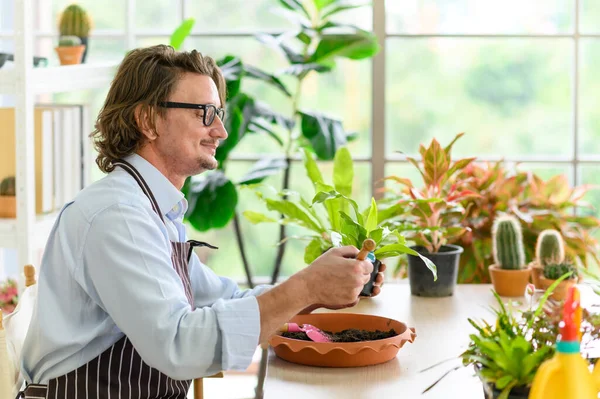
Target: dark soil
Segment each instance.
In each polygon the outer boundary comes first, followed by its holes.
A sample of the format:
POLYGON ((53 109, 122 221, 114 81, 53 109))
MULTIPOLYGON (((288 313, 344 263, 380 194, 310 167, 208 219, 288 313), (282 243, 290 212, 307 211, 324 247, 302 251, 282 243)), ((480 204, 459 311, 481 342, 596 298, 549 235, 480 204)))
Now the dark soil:
MULTIPOLYGON (((347 329, 340 332, 334 333, 327 331, 322 331, 328 335, 333 342, 355 342, 379 340, 389 338, 398 335, 393 328, 388 331, 382 331, 378 330, 374 331, 351 329, 347 329)), ((284 332, 280 334, 286 338, 310 341, 312 340, 303 332, 284 332)))

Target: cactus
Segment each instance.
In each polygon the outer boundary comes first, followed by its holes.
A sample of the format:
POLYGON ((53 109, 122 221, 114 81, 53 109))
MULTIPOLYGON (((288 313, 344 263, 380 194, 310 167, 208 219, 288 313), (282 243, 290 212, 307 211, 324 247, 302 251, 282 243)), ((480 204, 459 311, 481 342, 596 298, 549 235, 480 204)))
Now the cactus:
POLYGON ((81 39, 77 36, 60 36, 58 46, 61 47, 68 47, 79 46, 82 44, 81 39))
POLYGON ((79 38, 87 37, 91 28, 91 20, 85 10, 80 5, 72 4, 65 9, 62 14, 59 25, 59 31, 61 36, 71 35, 81 37, 79 38))
POLYGON ((566 273, 570 272, 573 274, 567 278, 570 279, 576 279, 578 275, 576 267, 572 263, 564 262, 552 262, 548 264, 544 267, 544 277, 551 280, 556 280, 566 273))
POLYGON ((15 196, 16 194, 16 181, 14 176, 9 176, 11 177, 4 178, 0 184, 0 196, 15 196))
POLYGON ((515 270, 520 269, 525 265, 525 259, 521 227, 519 222, 513 215, 503 215, 497 217, 494 221, 492 229, 493 251, 493 256, 496 264, 503 269, 515 270))
POLYGON ((537 240, 535 253, 538 264, 544 267, 550 263, 560 263, 564 261, 565 256, 564 243, 561 234, 556 230, 548 229, 541 232, 537 240))

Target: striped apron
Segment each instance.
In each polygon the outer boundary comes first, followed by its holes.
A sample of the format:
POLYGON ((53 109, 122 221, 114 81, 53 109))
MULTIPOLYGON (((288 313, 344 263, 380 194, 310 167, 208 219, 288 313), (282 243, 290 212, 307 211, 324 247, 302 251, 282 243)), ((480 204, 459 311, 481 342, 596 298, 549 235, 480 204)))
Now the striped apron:
MULTIPOLYGON (((111 398, 144 399, 168 398, 173 399, 186 399, 192 380, 175 380, 146 364, 135 349, 128 338, 125 336, 88 363, 62 376, 49 380, 48 385, 29 384, 24 391, 19 393, 17 398, 34 399, 107 399, 111 398)), ((188 265, 194 246, 212 246, 205 243, 191 240, 186 242, 171 242, 172 250, 171 260, 174 268, 181 279, 190 306, 194 308, 193 296, 188 269, 188 265)), ((122 168, 134 178, 150 201, 153 209, 164 223, 163 216, 153 194, 145 181, 136 169, 128 163, 122 160, 113 163, 122 168)))

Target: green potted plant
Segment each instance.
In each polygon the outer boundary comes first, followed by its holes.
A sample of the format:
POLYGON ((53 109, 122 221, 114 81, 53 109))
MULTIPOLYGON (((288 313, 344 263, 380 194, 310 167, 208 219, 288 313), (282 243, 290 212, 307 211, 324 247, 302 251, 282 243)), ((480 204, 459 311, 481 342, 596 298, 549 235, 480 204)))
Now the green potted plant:
POLYGON ((499 215, 495 220, 492 229, 493 255, 495 263, 489 267, 489 271, 494 289, 500 296, 515 297, 524 296, 525 289, 530 280, 531 270, 530 266, 526 265, 521 228, 519 221, 513 215, 504 215, 499 215))
POLYGON ((557 175, 545 180, 530 171, 520 171, 515 168, 509 168, 504 161, 491 163, 471 163, 459 173, 458 179, 459 185, 458 189, 476 191, 480 196, 466 198, 460 202, 467 211, 462 225, 471 229, 461 237, 458 243, 464 248, 459 271, 458 283, 489 283, 488 265, 493 264, 491 230, 494 219, 500 213, 509 213, 515 215, 521 223, 526 259, 534 259, 537 239, 541 232, 547 229, 554 229, 560 232, 563 238, 565 254, 571 257, 582 270, 589 262, 600 264, 598 241, 595 236, 595 231, 600 225, 600 220, 591 213, 589 205, 584 199, 590 189, 589 185, 572 186, 565 175, 557 175), (572 213, 575 207, 579 210, 577 214, 572 213))
MULTIPOLYGON (((297 238, 308 241, 304 256, 305 263, 310 263, 331 247, 346 245, 352 245, 360 249, 364 241, 369 238, 375 241, 376 246, 373 252, 375 264, 385 258, 408 254, 421 258, 435 281, 436 275, 436 264, 407 246, 405 239, 398 231, 382 225, 381 220, 385 218, 385 214, 380 214, 375 200, 371 199, 371 206, 361 212, 356 202, 351 197, 354 173, 353 162, 348 149, 342 146, 335 154, 333 172, 333 184, 326 184, 312 153, 304 149, 304 159, 306 172, 313 185, 315 194, 311 199, 303 198, 299 193, 288 190, 281 192, 274 198, 267 197, 255 186, 257 194, 265 203, 268 210, 281 213, 284 217, 276 219, 256 211, 245 211, 244 216, 253 223, 261 223, 266 222, 300 226, 308 230, 308 234, 297 238)), ((272 187, 268 187, 271 192, 275 191, 272 187)))
POLYGON ((61 37, 70 36, 77 36, 80 40, 79 45, 84 46, 82 52, 81 61, 76 63, 85 62, 89 43, 89 33, 92 27, 92 23, 91 19, 85 10, 79 5, 75 4, 71 4, 61 13, 59 24, 59 33, 61 37))
POLYGON ((408 274, 412 294, 417 296, 440 297, 452 295, 456 284, 459 261, 464 248, 450 243, 457 241, 468 229, 460 224, 466 212, 460 202, 465 198, 479 196, 476 192, 465 189, 459 189, 460 183, 457 178, 460 172, 476 158, 465 158, 453 161, 451 155, 452 146, 464 133, 459 133, 445 149, 437 140, 433 139, 428 147, 420 145, 421 162, 409 157, 407 158, 418 170, 422 178, 422 184, 419 188, 409 179, 396 176, 389 176, 385 178, 403 185, 402 191, 394 193, 380 203, 386 216, 387 227, 399 230, 407 239, 416 243, 411 248, 419 253, 422 257, 408 255, 408 274), (429 259, 437 265, 438 280, 434 281, 423 262, 423 258, 429 259))
POLYGON ((81 44, 80 38, 76 36, 61 36, 59 39, 58 45, 55 49, 59 59, 61 65, 71 65, 80 64, 82 59, 83 54, 85 49, 85 46, 81 44))
MULTIPOLYGON (((238 188, 255 182, 255 177, 281 172, 281 187, 285 192, 292 183, 291 171, 292 159, 304 148, 308 148, 321 160, 332 160, 337 149, 344 146, 357 135, 352 132, 347 132, 341 119, 326 114, 327 109, 314 109, 302 101, 309 75, 326 74, 335 70, 339 61, 368 59, 378 53, 379 45, 375 35, 356 26, 338 21, 346 11, 367 6, 360 2, 352 3, 345 0, 328 0, 298 1, 280 0, 274 2, 276 12, 290 21, 290 29, 282 33, 258 33, 256 39, 283 56, 287 65, 271 73, 265 73, 232 56, 220 60, 219 65, 227 69, 228 91, 226 125, 229 136, 218 148, 216 157, 219 162, 219 170, 205 174, 197 179, 194 189, 184 192, 190 205, 185 218, 197 232, 224 227, 232 221, 237 242, 249 285, 253 285, 250 273, 251 268, 244 249, 255 235, 242 233, 242 224, 239 217, 238 188), (234 181, 228 173, 227 162, 229 155, 245 136, 257 141, 257 135, 276 142, 280 150, 257 164, 241 181, 234 181), (274 87, 286 96, 278 101, 287 103, 289 112, 283 114, 273 111, 270 106, 242 92, 240 86, 248 77, 261 80, 264 84, 274 87), (229 200, 222 202, 224 192, 229 200), (211 180, 201 184, 202 179, 211 180)), ((279 276, 286 246, 286 227, 283 223, 279 228, 279 246, 273 262, 271 282, 275 283, 279 276)))
POLYGON ((3 179, 0 184, 0 218, 16 218, 16 181, 14 176, 10 176, 3 179))
POLYGON ((540 277, 543 273, 544 267, 551 263, 561 263, 565 260, 564 241, 560 232, 554 229, 546 229, 540 233, 536 242, 535 259, 531 264, 532 272, 532 281, 536 288, 541 289, 543 288, 540 281, 540 277))
POLYGON ((561 301, 565 299, 569 287, 577 283, 579 276, 578 271, 574 264, 567 260, 560 262, 551 262, 544 266, 542 275, 540 276, 539 281, 542 289, 547 289, 562 276, 566 274, 569 276, 560 282, 552 292, 552 297, 554 300, 561 301))

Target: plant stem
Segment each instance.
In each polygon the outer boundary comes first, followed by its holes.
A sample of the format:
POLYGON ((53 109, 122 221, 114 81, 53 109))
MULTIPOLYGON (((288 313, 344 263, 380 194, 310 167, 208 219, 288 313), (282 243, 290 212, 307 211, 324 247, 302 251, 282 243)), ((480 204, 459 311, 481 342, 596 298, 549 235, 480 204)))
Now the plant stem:
POLYGON ((246 275, 247 281, 249 288, 254 288, 254 284, 249 264, 246 256, 242 233, 241 232, 241 227, 237 210, 234 214, 234 229, 238 246, 243 263, 244 269, 246 275))
MULTIPOLYGON (((286 245, 286 226, 281 223, 279 233, 279 242, 282 244, 279 245, 271 279, 271 285, 276 283, 280 273, 282 261, 285 253, 286 245)), ((284 191, 289 189, 289 185, 291 169, 291 156, 293 149, 294 140, 293 139, 293 126, 288 130, 289 136, 286 148, 285 155, 286 166, 284 170, 284 174, 282 188, 284 191)), ((303 78, 298 78, 296 89, 292 102, 292 119, 297 119, 297 114, 298 110, 303 78)), ((285 216, 281 215, 281 219, 285 216)), ((286 199, 287 195, 283 197, 286 199)))

